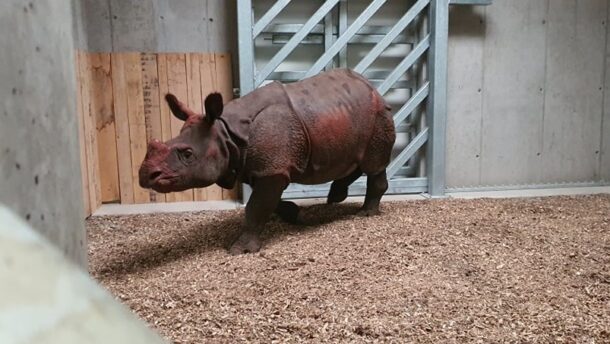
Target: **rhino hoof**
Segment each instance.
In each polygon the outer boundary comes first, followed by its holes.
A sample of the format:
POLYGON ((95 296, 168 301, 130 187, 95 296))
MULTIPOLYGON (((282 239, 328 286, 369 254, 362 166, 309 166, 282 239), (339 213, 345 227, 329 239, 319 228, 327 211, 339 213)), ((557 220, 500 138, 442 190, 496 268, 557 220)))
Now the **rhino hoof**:
POLYGON ((232 245, 228 252, 232 255, 239 255, 249 253, 255 253, 259 251, 261 247, 261 242, 257 235, 250 233, 243 233, 232 245))

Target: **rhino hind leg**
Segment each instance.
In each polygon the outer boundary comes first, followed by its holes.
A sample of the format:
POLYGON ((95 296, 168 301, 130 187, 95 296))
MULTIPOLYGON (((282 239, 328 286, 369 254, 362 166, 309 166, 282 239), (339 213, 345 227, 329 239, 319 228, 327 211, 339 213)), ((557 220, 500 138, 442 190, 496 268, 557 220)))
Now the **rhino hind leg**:
POLYGON ((388 188, 388 183, 385 169, 382 172, 375 175, 367 175, 367 187, 365 199, 364 203, 359 213, 360 215, 369 216, 379 215, 379 207, 380 201, 383 195, 388 188))
POLYGON ((362 175, 362 170, 358 167, 346 177, 333 181, 327 199, 327 204, 335 203, 339 203, 343 201, 347 198, 348 194, 348 189, 350 185, 362 175))
POLYGON ((248 253, 254 253, 259 251, 261 247, 260 234, 280 201, 281 195, 287 184, 284 176, 271 176, 259 179, 253 187, 253 192, 246 206, 246 215, 245 226, 240 235, 230 248, 229 252, 234 255, 248 253))
POLYGON ((275 212, 282 220, 291 224, 296 224, 299 222, 298 219, 299 209, 298 205, 293 202, 289 201, 280 201, 276 207, 275 212))

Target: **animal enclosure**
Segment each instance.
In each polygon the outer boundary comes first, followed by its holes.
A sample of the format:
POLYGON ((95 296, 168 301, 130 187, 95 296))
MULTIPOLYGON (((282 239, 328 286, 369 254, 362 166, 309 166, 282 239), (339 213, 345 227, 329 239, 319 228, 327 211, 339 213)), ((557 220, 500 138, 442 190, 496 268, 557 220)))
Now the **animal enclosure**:
MULTIPOLYGON (((174 343, 365 342, 394 343, 497 342, 610 343, 610 0, 593 0, 113 0, 33 1, 5 0, 0 2, 0 227, 11 249, 0 252, 0 343, 12 344, 47 330, 61 337, 74 334, 105 341, 88 330, 105 314, 92 302, 86 315, 73 287, 92 296, 100 294, 82 272, 78 284, 59 274, 61 266, 26 239, 32 236, 27 226, 44 235, 53 245, 108 289, 125 307, 123 314, 137 316, 174 343), (272 80, 295 81, 321 68, 358 66, 378 45, 390 42, 381 59, 362 72, 375 87, 390 88, 384 96, 402 122, 397 128, 402 136, 393 156, 407 158, 392 167, 396 179, 411 179, 405 191, 425 194, 384 197, 380 216, 356 216, 360 203, 322 204, 317 200, 288 202, 263 226, 253 222, 260 235, 261 251, 233 256, 228 249, 244 231, 244 212, 235 201, 243 191, 212 188, 161 195, 138 187, 138 169, 149 140, 172 138, 183 124, 172 117, 162 95, 170 91, 198 111, 207 92, 218 90, 228 100, 272 80), (441 3, 447 17, 446 132, 429 128, 429 98, 438 90, 429 77, 434 43, 429 14, 441 3), (428 146, 436 138, 447 141, 441 152, 445 185, 438 190, 448 198, 431 198, 428 146), (467 200, 457 198, 505 197, 564 193, 599 195, 467 200), (237 208, 229 211, 152 213, 157 211, 214 208, 219 205, 237 208), (103 210, 146 214, 107 216, 91 215, 104 202, 103 210), (243 58, 241 37, 253 44, 254 56, 243 58), (295 49, 275 68, 277 54, 288 46, 295 49), (54 316, 77 307, 78 316, 54 316), (394 25, 408 26, 394 38, 394 25), (4 210, 6 206, 21 219, 22 225, 4 210), (249 69, 251 88, 243 87, 249 69)), ((267 134, 279 146, 276 132, 293 137, 293 132, 278 129, 270 119, 267 134)), ((292 185, 288 197, 303 196, 306 189, 292 185)), ((269 212, 276 201, 256 203, 269 212)), ((269 154, 271 166, 281 154, 269 154)), ((324 196, 325 186, 313 191, 324 196)))
POLYGON ((140 188, 138 184, 138 168, 146 152, 147 143, 154 138, 165 141, 178 134, 183 123, 171 115, 163 97, 168 91, 183 99, 195 111, 203 111, 202 102, 206 95, 214 91, 220 92, 226 101, 232 99, 232 84, 231 59, 229 54, 179 53, 158 54, 154 53, 97 53, 77 52, 76 57, 79 98, 78 103, 80 120, 82 178, 86 211, 89 215, 103 203, 119 202, 124 204, 137 203, 237 199, 237 190, 224 190, 215 185, 207 188, 168 194, 161 194, 140 188))

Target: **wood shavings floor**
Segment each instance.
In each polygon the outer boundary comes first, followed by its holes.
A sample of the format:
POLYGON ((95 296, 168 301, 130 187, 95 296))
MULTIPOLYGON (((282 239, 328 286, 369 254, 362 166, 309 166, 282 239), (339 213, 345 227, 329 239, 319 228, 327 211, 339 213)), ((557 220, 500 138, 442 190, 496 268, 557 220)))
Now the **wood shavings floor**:
POLYGON ((610 343, 610 195, 519 199, 435 200, 382 203, 382 216, 367 218, 353 216, 359 204, 317 205, 304 208, 305 227, 289 225, 274 219, 264 233, 265 245, 260 253, 233 257, 227 254, 225 248, 236 234, 243 217, 243 210, 212 212, 95 217, 88 219, 90 266, 91 274, 154 328, 175 343, 370 342, 396 343, 539 342, 610 343))

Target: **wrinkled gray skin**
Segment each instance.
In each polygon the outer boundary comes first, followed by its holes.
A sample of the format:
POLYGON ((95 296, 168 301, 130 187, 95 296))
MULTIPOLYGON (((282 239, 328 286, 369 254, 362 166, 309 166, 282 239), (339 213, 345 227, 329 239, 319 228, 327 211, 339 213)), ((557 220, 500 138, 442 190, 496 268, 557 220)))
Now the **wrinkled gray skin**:
POLYGON ((330 203, 342 202, 347 196, 348 186, 364 173, 367 177, 367 192, 361 214, 372 215, 379 213, 379 202, 388 186, 385 172, 395 139, 394 123, 388 107, 379 93, 360 75, 349 70, 337 69, 301 81, 285 85, 275 81, 223 106, 222 97, 214 92, 205 99, 205 116, 195 113, 169 93, 165 98, 174 115, 185 122, 180 135, 164 143, 152 141, 139 171, 140 186, 162 192, 171 192, 217 184, 224 188, 232 188, 238 180, 248 184, 254 189, 247 204, 245 224, 242 233, 230 248, 230 253, 237 254, 259 251, 261 244, 259 234, 274 211, 287 221, 296 222, 299 209, 293 202, 280 201, 282 193, 289 183, 318 184, 333 181, 327 200, 330 203))

